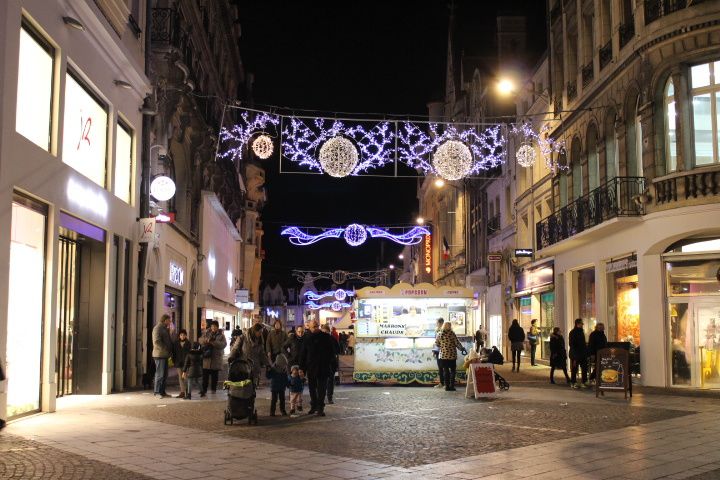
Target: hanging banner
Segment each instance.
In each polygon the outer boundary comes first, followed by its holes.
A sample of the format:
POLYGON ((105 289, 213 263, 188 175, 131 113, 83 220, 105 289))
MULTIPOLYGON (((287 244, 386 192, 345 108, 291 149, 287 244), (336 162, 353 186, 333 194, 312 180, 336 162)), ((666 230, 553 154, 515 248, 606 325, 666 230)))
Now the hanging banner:
POLYGON ((153 241, 155 237, 155 232, 156 220, 153 216, 153 218, 143 218, 139 219, 140 230, 139 243, 149 243, 153 241))

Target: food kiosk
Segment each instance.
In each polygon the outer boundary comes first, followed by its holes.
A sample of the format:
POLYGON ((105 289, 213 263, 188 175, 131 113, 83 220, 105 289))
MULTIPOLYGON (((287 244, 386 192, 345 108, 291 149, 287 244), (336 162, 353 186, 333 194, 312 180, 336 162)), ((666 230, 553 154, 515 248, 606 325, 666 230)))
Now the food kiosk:
MULTIPOLYGON (((437 287, 427 283, 414 285, 400 283, 390 288, 383 286, 358 289, 355 304, 356 319, 355 326, 356 344, 354 354, 354 368, 353 379, 357 382, 381 382, 405 384, 415 382, 423 384, 437 383, 438 379, 437 363, 432 351, 435 341, 437 318, 451 322, 453 330, 468 351, 472 346, 472 328, 468 323, 473 303, 473 291, 462 287, 437 287)), ((465 380, 465 372, 460 368, 464 362, 458 350, 458 363, 457 379, 465 380)))

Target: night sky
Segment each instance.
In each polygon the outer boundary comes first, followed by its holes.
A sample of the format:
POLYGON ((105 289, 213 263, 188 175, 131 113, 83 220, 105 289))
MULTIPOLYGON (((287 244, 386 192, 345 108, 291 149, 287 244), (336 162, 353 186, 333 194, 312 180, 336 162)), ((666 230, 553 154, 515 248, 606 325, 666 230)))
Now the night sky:
MULTIPOLYGON (((302 110, 312 110, 328 116, 327 112, 427 115, 426 102, 443 98, 447 47, 449 4, 448 0, 308 1, 240 0, 239 4, 242 30, 241 53, 246 71, 255 74, 253 97, 255 107, 279 106, 289 113, 310 114, 302 110)), ((272 285, 279 281, 286 287, 298 286, 288 274, 293 268, 317 270, 372 270, 396 262, 401 246, 385 241, 383 259, 379 240, 368 240, 363 246, 351 248, 341 239, 329 239, 307 247, 293 246, 279 234, 282 225, 325 226, 344 226, 352 222, 380 225, 411 224, 417 215, 416 178, 352 178, 337 179, 326 176, 279 174, 276 158, 266 162, 268 202, 262 213, 266 259, 263 264, 263 281, 272 285)), ((467 55, 486 55, 494 53, 495 17, 499 12, 496 4, 502 3, 502 13, 526 13, 530 18, 529 37, 534 49, 541 53, 545 44, 544 22, 545 0, 491 2, 482 0, 456 0, 456 38, 467 55)))

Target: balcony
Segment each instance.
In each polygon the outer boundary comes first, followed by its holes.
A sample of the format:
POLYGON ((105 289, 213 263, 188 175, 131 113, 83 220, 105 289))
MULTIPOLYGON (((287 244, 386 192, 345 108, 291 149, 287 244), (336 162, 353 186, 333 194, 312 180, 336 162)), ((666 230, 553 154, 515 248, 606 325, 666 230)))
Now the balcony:
POLYGON ((619 26, 619 32, 620 48, 622 48, 635 36, 634 16, 630 16, 625 23, 619 26))
POLYGON ((703 199, 717 201, 717 197, 720 196, 720 166, 716 166, 702 167, 687 171, 677 172, 666 176, 653 179, 654 199, 656 205, 661 206, 680 201, 696 201, 693 203, 703 203, 703 199), (713 200, 709 197, 715 197, 713 200))
POLYGON ((174 28, 175 24, 176 16, 175 10, 171 8, 152 8, 150 31, 152 43, 173 43, 174 38, 173 37, 178 28, 174 28))
POLYGON ((570 102, 576 98, 577 94, 577 87, 576 82, 568 82, 567 85, 566 89, 567 93, 567 101, 570 102))
POLYGON ((488 235, 490 235, 500 230, 500 215, 496 215, 488 220, 487 227, 488 231, 488 235))
POLYGON ((599 64, 601 70, 611 62, 612 58, 612 42, 610 39, 604 46, 600 48, 599 53, 599 64))
POLYGON ((645 177, 614 177, 614 178, 552 214, 536 224, 537 251, 543 249, 616 217, 640 216, 644 213, 643 206, 632 198, 644 192, 645 177))
POLYGON ((582 67, 581 73, 582 75, 582 82, 584 88, 591 83, 594 77, 593 61, 589 61, 591 62, 582 67))
POLYGON ((697 1, 689 2, 686 0, 645 0, 644 6, 645 24, 646 26, 662 17, 683 9, 689 6, 688 3, 692 4, 701 3, 697 1))

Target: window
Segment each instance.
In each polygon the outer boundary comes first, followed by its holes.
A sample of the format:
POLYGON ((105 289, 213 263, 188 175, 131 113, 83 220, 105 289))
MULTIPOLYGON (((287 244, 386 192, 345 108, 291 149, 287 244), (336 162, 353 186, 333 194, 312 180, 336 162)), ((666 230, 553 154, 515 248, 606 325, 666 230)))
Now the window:
POLYGON ((54 58, 54 49, 27 25, 23 23, 20 33, 16 118, 16 131, 40 147, 49 151, 51 130, 53 82, 54 58))
POLYGON ((718 127, 720 111, 720 97, 718 93, 720 89, 720 61, 691 67, 692 103, 694 134, 695 160, 695 166, 701 166, 719 163, 718 140, 718 127))
POLYGON ((589 192, 599 187, 599 166, 597 146, 597 129, 594 123, 588 128, 587 139, 588 172, 589 192))
POLYGON ((617 137, 615 130, 615 121, 616 113, 612 109, 606 117, 605 126, 605 138, 606 160, 606 180, 608 181, 616 177, 619 169, 617 137))
POLYGON ((665 115, 666 119, 665 144, 667 167, 667 172, 674 172, 677 168, 677 147, 676 124, 676 115, 674 93, 674 85, 671 77, 667 83, 665 91, 665 115))
POLYGON ((133 180, 134 176, 133 147, 133 135, 130 128, 119 122, 117 126, 116 155, 115 153, 115 187, 114 192, 117 197, 128 203, 132 203, 133 180))
POLYGON ((571 168, 572 170, 572 192, 573 200, 580 198, 583 194, 583 175, 581 161, 581 147, 579 138, 576 137, 573 141, 571 149, 571 156, 570 160, 572 164, 571 168))
POLYGON ((108 114, 105 106, 96 99, 72 74, 68 73, 66 77, 64 125, 62 156, 63 162, 89 178, 100 186, 105 187, 106 177, 106 155, 108 114))

